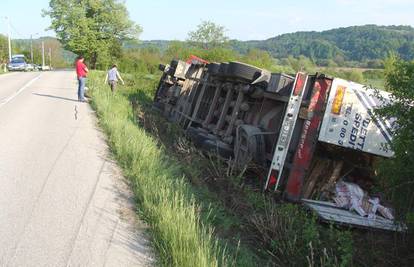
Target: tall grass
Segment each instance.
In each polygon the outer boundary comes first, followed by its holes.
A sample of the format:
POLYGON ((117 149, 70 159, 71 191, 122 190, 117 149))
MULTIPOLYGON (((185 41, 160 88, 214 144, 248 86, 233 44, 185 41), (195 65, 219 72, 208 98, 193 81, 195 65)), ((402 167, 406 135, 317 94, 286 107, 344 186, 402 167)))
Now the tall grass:
POLYGON ((159 255, 159 264, 165 266, 223 266, 228 264, 228 256, 224 248, 220 246, 213 236, 212 229, 203 225, 200 220, 199 209, 189 186, 184 179, 177 162, 168 157, 162 148, 158 147, 155 140, 136 124, 132 109, 126 97, 121 94, 113 94, 100 83, 101 79, 100 74, 92 73, 89 85, 91 89, 92 105, 97 112, 100 125, 106 132, 110 146, 114 155, 127 177, 131 180, 138 204, 139 209, 150 226, 153 238, 153 243, 159 255))

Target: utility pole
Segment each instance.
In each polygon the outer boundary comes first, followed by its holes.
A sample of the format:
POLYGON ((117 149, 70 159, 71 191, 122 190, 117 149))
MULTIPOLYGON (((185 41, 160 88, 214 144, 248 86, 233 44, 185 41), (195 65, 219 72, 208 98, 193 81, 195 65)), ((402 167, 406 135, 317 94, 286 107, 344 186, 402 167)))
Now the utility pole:
MULTIPOLYGON (((30 41, 31 57, 31 61, 33 65, 34 63, 34 58, 33 43, 33 34, 31 34, 30 37, 30 41)), ((39 33, 35 33, 34 36, 40 35, 39 34, 39 33)))
POLYGON ((9 17, 6 17, 8 29, 8 47, 9 57, 9 61, 10 63, 12 58, 11 43, 11 32, 10 21, 9 17))
POLYGON ((34 59, 33 54, 33 37, 31 33, 30 38, 30 42, 31 56, 31 63, 33 64, 34 59))
POLYGON ((52 60, 51 62, 52 58, 52 50, 49 46, 49 67, 51 71, 52 65, 52 60))
POLYGON ((44 42, 42 39, 42 69, 44 69, 45 63, 45 53, 44 42))

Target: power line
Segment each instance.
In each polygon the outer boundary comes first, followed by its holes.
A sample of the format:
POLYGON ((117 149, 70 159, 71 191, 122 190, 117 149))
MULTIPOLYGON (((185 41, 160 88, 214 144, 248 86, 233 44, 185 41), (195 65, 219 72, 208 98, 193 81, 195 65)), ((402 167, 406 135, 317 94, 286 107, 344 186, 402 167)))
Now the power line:
POLYGON ((14 25, 10 22, 10 25, 12 29, 21 39, 25 39, 25 37, 18 31, 14 25))

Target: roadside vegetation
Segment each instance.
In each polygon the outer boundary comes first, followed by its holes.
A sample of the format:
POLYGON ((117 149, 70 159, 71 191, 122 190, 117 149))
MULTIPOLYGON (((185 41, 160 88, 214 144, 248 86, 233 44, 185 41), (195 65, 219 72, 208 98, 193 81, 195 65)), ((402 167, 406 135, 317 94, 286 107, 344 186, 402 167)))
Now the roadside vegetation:
POLYGON ((377 111, 379 116, 396 119, 394 130, 394 136, 392 148, 395 153, 395 157, 380 163, 379 168, 384 192, 388 192, 390 198, 394 204, 401 219, 409 224, 413 229, 414 225, 414 161, 412 156, 414 153, 414 110, 413 106, 414 96, 414 61, 404 61, 396 57, 392 57, 387 60, 385 72, 386 80, 385 86, 388 91, 392 93, 393 101, 381 110, 377 111))

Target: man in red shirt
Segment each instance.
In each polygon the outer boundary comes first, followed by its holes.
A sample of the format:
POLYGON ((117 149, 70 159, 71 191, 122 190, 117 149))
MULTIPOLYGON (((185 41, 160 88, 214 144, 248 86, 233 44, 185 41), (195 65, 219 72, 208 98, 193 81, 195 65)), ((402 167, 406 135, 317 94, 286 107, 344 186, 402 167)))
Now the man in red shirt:
POLYGON ((77 59, 76 64, 76 70, 78 81, 78 100, 81 102, 86 102, 84 95, 85 85, 86 81, 86 77, 88 72, 89 71, 87 67, 84 63, 84 58, 81 54, 77 59))

